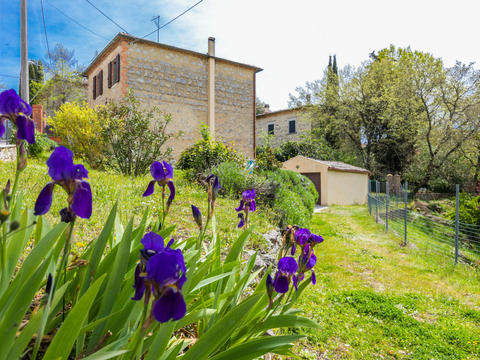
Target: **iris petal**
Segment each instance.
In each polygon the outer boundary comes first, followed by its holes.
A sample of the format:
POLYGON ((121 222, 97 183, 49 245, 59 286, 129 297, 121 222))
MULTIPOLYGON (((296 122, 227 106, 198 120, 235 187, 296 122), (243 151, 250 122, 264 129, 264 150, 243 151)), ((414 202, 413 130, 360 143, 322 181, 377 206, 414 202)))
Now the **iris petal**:
POLYGON ((88 178, 88 172, 85 167, 82 164, 78 164, 73 166, 74 171, 73 172, 73 178, 76 179, 80 180, 84 178, 88 178))
POLYGON ((33 121, 25 116, 19 115, 16 119, 17 133, 16 138, 26 140, 29 144, 35 143, 35 126, 33 121))
POLYGON ((282 275, 278 275, 275 280, 274 285, 275 291, 278 293, 285 293, 288 291, 289 285, 289 278, 286 276, 282 275))
POLYGON ((171 164, 170 164, 165 161, 163 161, 163 165, 165 170, 164 173, 164 177, 167 179, 172 179, 173 177, 173 168, 171 164))
POLYGON ((177 291, 172 288, 168 288, 162 296, 154 303, 152 311, 154 316, 156 320, 162 323, 169 321, 170 319, 174 320, 178 320, 184 317, 186 313, 186 304, 182 295, 181 292, 177 291))
POLYGON ((2 134, 4 134, 6 129, 4 124, 5 122, 6 121, 2 118, 0 118, 0 137, 4 135, 2 134))
POLYGON ((34 211, 34 215, 39 216, 37 215, 42 215, 48 212, 51 206, 52 202, 52 197, 54 185, 54 183, 48 183, 42 190, 39 195, 36 201, 34 211))
POLYGON ((73 154, 71 150, 63 146, 59 146, 54 150, 49 158, 46 163, 49 168, 48 172, 51 178, 55 181, 70 179, 72 178, 72 172, 74 171, 73 158, 73 154))
POLYGON ((145 285, 144 278, 139 276, 142 271, 142 266, 143 265, 139 264, 136 266, 135 273, 135 278, 134 282, 135 294, 131 299, 136 301, 140 300, 143 296, 145 289, 145 285))
POLYGON ((167 185, 169 188, 170 192, 169 197, 168 197, 166 206, 168 210, 173 201, 175 197, 175 187, 173 182, 171 181, 170 180, 167 184, 167 185))
POLYGON ((164 241, 163 237, 153 232, 149 232, 144 235, 141 241, 141 242, 144 246, 145 250, 152 250, 156 252, 161 252, 164 248, 164 241))
POLYGON ((156 180, 151 180, 147 187, 147 188, 143 194, 143 197, 146 197, 152 195, 154 191, 154 187, 156 180))
POLYGON ((161 286, 164 286, 176 283, 180 278, 180 271, 185 272, 185 267, 182 254, 180 250, 165 249, 165 250, 153 255, 148 261, 146 265, 146 271, 148 275, 148 278, 154 281, 161 286))
POLYGON ((161 181, 165 179, 165 174, 164 169, 162 163, 155 161, 151 164, 150 169, 150 171, 153 178, 158 181, 161 181))
POLYGON ((298 265, 295 259, 291 257, 284 257, 279 260, 278 265, 278 269, 283 273, 287 274, 292 275, 297 271, 298 267, 298 265))
POLYGON ((82 218, 87 219, 91 217, 92 211, 92 194, 90 186, 88 182, 84 181, 79 181, 77 180, 73 194, 73 198, 71 208, 75 214, 82 218))
POLYGON ((236 212, 241 211, 244 209, 244 202, 245 201, 241 200, 239 207, 234 210, 238 211, 236 212))
POLYGON ((314 270, 312 270, 311 281, 314 286, 316 283, 316 276, 314 270))
POLYGON ((240 217, 240 221, 238 225, 236 226, 239 228, 245 227, 243 226, 245 225, 243 213, 239 213, 238 216, 239 219, 240 217))
POLYGON ((250 212, 252 212, 256 211, 256 204, 255 200, 252 200, 250 204, 250 212))

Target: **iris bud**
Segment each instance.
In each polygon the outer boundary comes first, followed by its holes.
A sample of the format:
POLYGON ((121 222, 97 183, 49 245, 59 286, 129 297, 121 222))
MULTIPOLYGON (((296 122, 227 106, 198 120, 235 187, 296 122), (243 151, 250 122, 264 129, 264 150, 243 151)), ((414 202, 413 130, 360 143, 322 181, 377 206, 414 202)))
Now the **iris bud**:
POLYGON ((18 229, 20 227, 20 223, 17 221, 13 221, 10 225, 10 231, 14 231, 18 229))
POLYGON ((196 206, 192 205, 191 204, 192 214, 194 219, 196 223, 201 230, 202 227, 202 215, 200 211, 196 206))

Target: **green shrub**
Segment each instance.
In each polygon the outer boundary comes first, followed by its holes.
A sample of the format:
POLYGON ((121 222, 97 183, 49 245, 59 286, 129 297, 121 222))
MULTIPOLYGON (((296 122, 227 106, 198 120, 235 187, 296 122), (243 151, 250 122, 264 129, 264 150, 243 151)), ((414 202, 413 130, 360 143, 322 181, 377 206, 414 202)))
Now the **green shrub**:
POLYGON ((277 169, 281 167, 281 163, 275 155, 274 149, 273 149, 268 142, 267 144, 256 149, 256 162, 255 171, 266 171, 273 170, 277 169))
POLYGON ((237 197, 243 190, 254 188, 256 193, 256 199, 259 203, 272 208, 277 216, 278 223, 282 226, 289 224, 294 225, 307 226, 310 221, 316 202, 318 198, 318 194, 313 184, 309 179, 298 173, 292 171, 280 169, 249 174, 236 163, 227 162, 219 165, 213 169, 213 173, 217 175, 222 186, 221 195, 232 197, 237 197))
POLYGON ((43 152, 47 152, 54 149, 57 145, 58 144, 54 141, 48 138, 49 137, 45 134, 40 134, 36 132, 35 133, 35 143, 31 144, 27 143, 26 148, 29 155, 35 157, 39 157, 43 152))
POLYGON ((220 194, 226 196, 233 198, 238 198, 243 191, 249 189, 255 189, 256 195, 256 201, 260 204, 270 207, 273 207, 276 187, 263 173, 254 173, 250 174, 239 165, 237 163, 229 162, 225 162, 212 169, 212 173, 218 176, 221 186, 220 194))
POLYGON ((288 141, 282 144, 275 149, 275 155, 279 162, 283 162, 289 159, 298 155, 302 155, 308 157, 316 159, 325 160, 339 160, 340 158, 336 151, 330 147, 320 140, 312 137, 307 137, 299 141, 288 141))
MULTIPOLYGON (((470 195, 466 193, 460 193, 459 221, 463 223, 468 224, 480 225, 480 196, 475 197, 470 195)), ((448 217, 453 220, 455 219, 455 209, 454 207, 448 212, 448 217)))
POLYGON ((179 134, 167 133, 166 129, 171 120, 171 115, 162 113, 156 106, 147 110, 141 109, 140 104, 135 98, 131 92, 122 102, 109 102, 104 106, 97 108, 98 117, 101 121, 101 136, 104 147, 105 165, 125 175, 132 175, 137 176, 145 174, 153 161, 158 160, 170 160, 172 149, 165 144, 169 140, 174 138, 179 134))
POLYGON ((85 102, 81 104, 73 103, 64 103, 55 113, 54 117, 49 117, 47 121, 53 128, 54 134, 61 139, 61 145, 67 146, 74 152, 76 156, 85 159, 92 168, 99 168, 102 166, 103 156, 102 152, 103 144, 99 135, 101 131, 101 127, 97 113, 85 102))
POLYGON ((238 164, 242 164, 242 160, 240 156, 233 147, 228 146, 219 141, 215 141, 211 139, 208 127, 203 124, 200 130, 201 135, 201 139, 192 146, 185 150, 181 155, 177 166, 181 169, 188 170, 187 173, 188 177, 193 180, 198 180, 203 175, 210 173, 215 166, 225 162, 232 162, 238 164))
POLYGON ((281 225, 294 224, 301 226, 307 226, 310 221, 316 202, 318 198, 318 194, 312 182, 304 176, 298 173, 288 170, 279 169, 275 171, 266 172, 266 176, 273 183, 276 190, 274 197, 273 209, 279 214, 281 225))

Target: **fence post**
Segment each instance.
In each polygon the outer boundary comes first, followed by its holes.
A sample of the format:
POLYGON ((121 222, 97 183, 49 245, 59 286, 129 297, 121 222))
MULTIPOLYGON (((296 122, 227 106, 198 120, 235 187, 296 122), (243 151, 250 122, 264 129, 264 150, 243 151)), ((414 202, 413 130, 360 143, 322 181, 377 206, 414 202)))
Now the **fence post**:
POLYGON ((372 202, 370 198, 371 198, 371 194, 370 194, 372 191, 371 186, 372 188, 372 180, 369 179, 367 183, 368 185, 368 190, 367 188, 368 196, 367 194, 368 204, 368 212, 372 217, 372 202))
POLYGON ((459 233, 459 195, 460 189, 459 184, 456 184, 456 208, 455 227, 455 264, 459 263, 458 262, 459 233))
POLYGON ((376 180, 375 184, 376 186, 376 197, 375 201, 376 205, 376 223, 378 223, 378 217, 379 219, 378 212, 378 201, 379 185, 379 181, 376 180))
POLYGON ((408 245, 407 244, 407 225, 408 209, 407 205, 408 201, 408 183, 409 182, 405 181, 404 190, 404 246, 408 245))
POLYGON ((387 180, 386 185, 386 202, 385 219, 385 224, 386 232, 388 232, 388 220, 389 202, 389 183, 387 180))

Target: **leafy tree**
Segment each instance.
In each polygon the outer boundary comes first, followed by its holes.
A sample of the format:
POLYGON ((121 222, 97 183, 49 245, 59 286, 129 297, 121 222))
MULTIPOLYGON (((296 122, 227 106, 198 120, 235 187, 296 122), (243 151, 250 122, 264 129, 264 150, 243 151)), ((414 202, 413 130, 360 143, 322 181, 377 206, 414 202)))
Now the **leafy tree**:
POLYGON ((74 58, 74 50, 69 50, 58 43, 49 56, 50 62, 45 64, 47 71, 47 80, 37 95, 38 100, 43 106, 47 114, 53 115, 55 111, 59 109, 61 105, 70 102, 76 102, 80 103, 86 100, 86 89, 87 85, 85 79, 81 76, 82 67, 78 65, 78 61, 74 58))
POLYGON ((31 104, 35 104, 39 103, 39 98, 38 100, 37 95, 43 86, 44 84, 44 76, 43 65, 41 60, 33 60, 29 62, 29 96, 31 104))
POLYGON ((472 64, 467 65, 458 62, 451 68, 445 69, 440 59, 436 59, 430 56, 416 52, 409 55, 415 69, 413 73, 415 89, 417 96, 422 104, 420 140, 425 144, 422 155, 426 158, 421 169, 417 174, 415 192, 421 187, 428 186, 430 181, 436 177, 444 166, 461 150, 464 144, 478 134, 480 127, 480 120, 478 109, 480 102, 479 86, 480 82, 480 72, 474 69, 472 64))
POLYGON ((266 109, 267 106, 269 105, 262 101, 261 100, 261 99, 257 97, 256 98, 255 104, 256 106, 256 115, 260 115, 265 113, 266 109))

